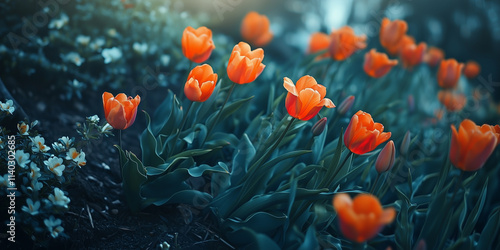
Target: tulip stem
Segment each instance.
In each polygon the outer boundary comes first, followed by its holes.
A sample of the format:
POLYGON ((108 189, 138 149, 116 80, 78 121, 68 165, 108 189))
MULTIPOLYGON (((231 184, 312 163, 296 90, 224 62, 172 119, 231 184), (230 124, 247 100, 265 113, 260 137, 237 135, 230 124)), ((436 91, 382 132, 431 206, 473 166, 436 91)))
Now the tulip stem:
POLYGON ((215 119, 213 124, 212 124, 207 132, 207 134, 204 141, 201 146, 203 147, 203 146, 210 135, 215 126, 218 122, 221 116, 223 110, 228 101, 230 96, 233 91, 235 86, 236 86, 236 83, 233 82, 229 91, 226 97, 224 102, 221 107, 215 119))
POLYGON ((373 185, 372 186, 370 192, 372 194, 374 194, 374 192, 380 178, 380 175, 382 174, 378 173, 373 185))
MULTIPOLYGON (((192 106, 194 102, 190 102, 190 103, 187 109, 186 108, 186 113, 184 115, 183 119, 179 128, 176 134, 176 136, 173 142, 175 147, 175 145, 176 143, 179 138, 180 134, 182 131, 183 127, 184 127, 187 120, 188 115, 192 106)), ((169 151, 172 152, 173 152, 173 150, 169 151)), ((171 155, 169 152, 169 156, 171 155)))

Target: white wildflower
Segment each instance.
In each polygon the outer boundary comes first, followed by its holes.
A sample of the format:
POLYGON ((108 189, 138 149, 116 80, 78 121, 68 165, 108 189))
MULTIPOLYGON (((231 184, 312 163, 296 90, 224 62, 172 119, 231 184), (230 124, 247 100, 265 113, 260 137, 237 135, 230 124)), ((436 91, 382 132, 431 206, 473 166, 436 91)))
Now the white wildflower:
POLYGON ((54 187, 54 194, 50 194, 48 198, 53 204, 57 206, 61 206, 65 208, 68 208, 68 204, 70 203, 70 198, 66 197, 63 191, 56 187, 55 189, 54 187))
POLYGON ((142 55, 146 53, 148 49, 148 44, 146 43, 139 43, 135 42, 133 45, 133 50, 138 54, 142 55))
POLYGON ((63 13, 59 19, 54 19, 50 22, 48 27, 51 29, 60 29, 69 22, 69 17, 65 14, 63 13))
POLYGON ((57 238, 59 234, 63 232, 64 230, 65 229, 61 226, 60 226, 62 222, 60 219, 56 219, 52 216, 50 216, 50 218, 44 220, 44 223, 48 229, 48 230, 53 238, 57 238))
POLYGON ((78 35, 76 39, 76 42, 81 45, 84 46, 90 45, 89 44, 91 39, 90 36, 80 35, 78 35))
POLYGON ((20 122, 22 123, 18 123, 17 126, 18 130, 21 135, 28 135, 29 127, 29 125, 24 122, 20 122))
POLYGON ((39 201, 37 201, 33 203, 32 199, 28 198, 26 201, 26 206, 24 206, 20 209, 23 209, 21 210, 32 215, 37 215, 39 212, 40 205, 41 205, 39 201))
POLYGON ((65 168, 65 165, 62 165, 63 161, 63 159, 53 156, 51 156, 48 160, 44 161, 44 163, 51 172, 58 176, 61 176, 65 168))
POLYGON ((103 49, 101 55, 102 55, 104 59, 104 63, 107 64, 118 60, 122 57, 122 53, 120 49, 116 47, 111 48, 103 49))
POLYGON ((39 135, 38 135, 34 138, 30 138, 32 142, 32 151, 36 153, 36 152, 40 152, 44 153, 51 149, 49 147, 43 144, 45 144, 45 139, 39 135))
POLYGON ((29 153, 25 153, 24 150, 16 150, 15 154, 15 158, 18 164, 21 168, 27 168, 26 164, 30 163, 30 155, 29 153))
POLYGON ((15 112, 15 107, 13 106, 13 102, 12 100, 8 100, 4 103, 0 102, 0 110, 4 111, 10 114, 13 114, 14 110, 15 112))
POLYGON ((77 66, 81 66, 81 65, 85 60, 85 59, 81 57, 78 53, 74 52, 71 52, 65 55, 61 55, 61 58, 64 60, 62 61, 74 63, 77 66))

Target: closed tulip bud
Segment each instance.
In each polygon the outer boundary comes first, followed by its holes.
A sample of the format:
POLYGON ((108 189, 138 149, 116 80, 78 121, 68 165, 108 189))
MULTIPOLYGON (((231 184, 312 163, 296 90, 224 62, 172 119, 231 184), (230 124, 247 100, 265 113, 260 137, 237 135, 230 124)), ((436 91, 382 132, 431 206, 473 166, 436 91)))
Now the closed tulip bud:
POLYGON ((345 99, 342 102, 339 106, 338 111, 339 115, 344 115, 350 110, 353 105, 355 98, 356 97, 352 96, 353 95, 349 96, 345 99))
POLYGON ((186 96, 189 100, 199 102, 203 102, 207 100, 211 95, 215 87, 218 78, 217 74, 213 73, 213 70, 211 66, 207 64, 203 64, 203 65, 195 67, 189 74, 188 79, 186 83, 184 88, 184 92, 186 96))
POLYGON ((353 153, 360 155, 373 151, 377 146, 386 141, 391 137, 391 132, 384 132, 384 126, 380 123, 375 123, 369 113, 364 112, 360 110, 352 116, 351 120, 344 134, 344 143, 349 150, 353 153))
POLYGON ((107 121, 113 128, 123 130, 129 127, 134 123, 136 116, 138 106, 140 102, 140 96, 136 95, 135 99, 122 93, 118 94, 115 98, 111 93, 104 92, 102 96, 103 104, 105 115, 107 121))
POLYGON ((398 44, 405 35, 408 27, 406 22, 403 20, 397 20, 391 21, 387 18, 384 18, 381 23, 380 32, 379 36, 381 45, 386 48, 391 47, 397 46, 398 44))
MULTIPOLYGON (((309 54, 313 54, 318 52, 322 50, 326 50, 329 48, 330 42, 330 37, 327 33, 317 32, 312 34, 310 38, 308 52, 309 54)), ((316 57, 316 60, 323 59, 329 57, 329 52, 325 52, 325 53, 316 57)))
POLYGON ((410 94, 407 99, 408 107, 409 111, 412 112, 414 111, 415 107, 415 103, 414 96, 410 94))
POLYGON ((411 68, 419 64, 423 61, 424 55, 426 51, 427 46, 426 43, 421 42, 418 45, 414 44, 407 45, 401 48, 400 55, 402 63, 403 61, 403 66, 407 68, 411 68))
POLYGON ((444 54, 443 50, 440 49, 435 47, 430 47, 427 51, 424 57, 424 60, 429 66, 434 67, 438 65, 440 61, 444 59, 445 54, 444 54))
POLYGON ((379 174, 387 171, 391 169, 394 164, 395 156, 395 148, 394 143, 391 139, 380 152, 377 158, 375 165, 376 169, 379 174))
POLYGON ((227 69, 227 74, 230 80, 235 83, 240 84, 244 84, 252 82, 261 74, 265 67, 262 63, 264 56, 264 50, 260 48, 253 50, 252 51, 250 45, 244 42, 241 42, 234 46, 234 47, 228 62, 227 69))
POLYGON ((315 123, 311 129, 313 136, 317 136, 321 134, 324 130, 327 123, 327 119, 328 118, 324 117, 315 123))
POLYGON ((454 92, 455 91, 449 90, 442 90, 438 92, 438 100, 445 106, 448 111, 453 112, 457 112, 463 109, 466 104, 467 100, 466 96, 462 94, 454 92))
POLYGON ((411 140, 411 135, 410 131, 407 131, 404 137, 400 148, 400 152, 403 156, 407 155, 411 140))
POLYGON ((373 49, 365 54, 363 68, 366 74, 374 78, 379 78, 387 74, 392 68, 394 66, 398 64, 398 60, 389 60, 388 56, 384 53, 380 53, 373 49))

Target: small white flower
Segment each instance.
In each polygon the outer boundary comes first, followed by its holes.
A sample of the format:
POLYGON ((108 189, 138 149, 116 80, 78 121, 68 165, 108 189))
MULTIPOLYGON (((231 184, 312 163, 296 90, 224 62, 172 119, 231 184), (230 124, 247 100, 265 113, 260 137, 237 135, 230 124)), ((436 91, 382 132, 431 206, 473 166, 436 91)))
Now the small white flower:
POLYGON ((139 43, 135 42, 133 45, 133 50, 137 53, 141 55, 146 53, 148 49, 148 44, 146 43, 139 43))
POLYGON ((44 153, 51 149, 49 147, 43 144, 45 144, 45 139, 39 135, 38 135, 34 138, 30 138, 32 142, 32 151, 35 152, 40 152, 44 153))
POLYGON ((39 201, 36 201, 34 204, 32 200, 33 199, 28 198, 26 201, 26 206, 23 206, 21 210, 32 215, 37 215, 39 212, 40 205, 41 205, 39 201))
POLYGON ((167 66, 169 65, 170 60, 170 56, 168 55, 161 55, 160 60, 161 64, 166 67, 167 66))
POLYGON ((80 156, 81 152, 79 152, 75 149, 77 148, 70 148, 68 152, 67 151, 66 159, 69 160, 77 161, 77 158, 80 156))
POLYGON ((20 122, 22 123, 18 123, 17 126, 18 130, 21 135, 28 135, 29 127, 29 125, 24 122, 20 122))
POLYGON ((91 42, 89 47, 94 51, 99 51, 105 43, 105 40, 102 38, 97 38, 92 42, 91 42))
POLYGON ((30 165, 30 172, 29 176, 31 180, 35 180, 39 178, 41 175, 40 170, 34 162, 31 162, 30 165))
POLYGON ((98 123, 100 120, 99 116, 95 115, 88 117, 89 120, 94 123, 98 123))
POLYGON ((65 168, 65 165, 62 165, 63 161, 63 159, 53 156, 51 156, 48 160, 44 161, 44 163, 51 172, 58 176, 61 176, 65 168))
POLYGON ((83 152, 79 153, 81 154, 74 160, 76 161, 78 166, 81 168, 81 167, 86 165, 85 153, 83 152))
POLYGON ((116 37, 118 35, 118 31, 117 33, 116 29, 112 28, 108 30, 107 33, 110 37, 116 37))
POLYGON ((68 81, 69 84, 72 88, 77 89, 83 89, 85 86, 85 84, 75 79, 72 81, 68 81))
POLYGON ((76 42, 81 45, 83 46, 87 46, 89 43, 91 38, 89 37, 91 36, 79 35, 78 35, 76 39, 76 42))
POLYGON ((16 160, 18 164, 21 168, 27 168, 26 164, 30 163, 30 155, 29 153, 25 153, 24 150, 16 150, 15 155, 16 160))
POLYGON ((108 123, 107 123, 102 127, 101 132, 101 133, 105 133, 112 130, 114 128, 108 123))
POLYGON ((56 29, 60 29, 69 22, 69 17, 65 14, 63 13, 59 19, 54 19, 50 22, 48 27, 51 29, 55 28, 56 29))
POLYGON ((102 55, 104 59, 104 63, 107 64, 118 60, 122 57, 122 53, 120 49, 116 47, 111 48, 103 49, 101 55, 102 55))
POLYGON ((59 234, 63 232, 64 230, 65 229, 61 226, 60 226, 62 222, 60 219, 56 219, 52 216, 50 216, 50 218, 44 220, 44 223, 48 229, 48 230, 53 238, 57 238, 59 234))
POLYGON ((73 141, 73 139, 68 138, 70 137, 64 136, 60 138, 59 139, 59 140, 62 144, 64 147, 68 148, 72 145, 73 141))
POLYGON ((15 112, 15 107, 13 106, 13 102, 12 100, 8 100, 4 103, 0 102, 0 110, 4 111, 10 114, 13 114, 14 110, 15 112))
POLYGON ((30 186, 29 188, 28 186, 28 189, 33 191, 33 192, 41 190, 41 189, 43 186, 43 184, 37 180, 32 180, 30 186))
POLYGON ((66 62, 71 62, 75 64, 77 66, 81 66, 81 65, 85 60, 85 59, 81 57, 78 53, 74 52, 71 52, 65 55, 61 55, 61 58, 66 62))
POLYGON ((63 191, 56 187, 55 189, 54 187, 54 194, 50 194, 48 198, 53 204, 57 206, 61 206, 65 208, 68 208, 67 204, 68 205, 70 201, 70 199, 66 196, 65 195, 63 191))
POLYGON ((169 246, 168 242, 165 241, 159 244, 160 249, 165 250, 169 250, 170 248, 170 244, 169 246))

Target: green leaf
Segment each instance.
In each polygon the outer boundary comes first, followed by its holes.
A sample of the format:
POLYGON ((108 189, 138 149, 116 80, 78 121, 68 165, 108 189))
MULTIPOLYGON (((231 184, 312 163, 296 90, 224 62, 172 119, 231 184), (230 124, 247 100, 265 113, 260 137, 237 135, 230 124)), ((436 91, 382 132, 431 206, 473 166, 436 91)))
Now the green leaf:
POLYGON ((488 183, 488 179, 486 179, 483 188, 479 197, 478 201, 470 213, 468 217, 463 230, 461 234, 462 237, 468 236, 472 233, 483 208, 486 198, 488 183))
POLYGON ((316 231, 314 227, 314 225, 310 225, 308 229, 303 243, 302 244, 298 249, 299 250, 304 250, 319 249, 319 244, 318 240, 316 236, 316 231))
POLYGON ((155 111, 153 115, 153 121, 154 121, 151 125, 152 130, 155 137, 159 133, 161 129, 168 120, 171 115, 172 108, 171 105, 173 98, 174 95, 172 91, 168 90, 168 94, 164 100, 158 107, 155 111))
POLYGON ((500 244, 498 235, 500 235, 500 207, 498 207, 492 211, 482 232, 479 238, 477 248, 475 249, 493 249, 493 245, 495 242, 495 238, 497 241, 497 245, 499 242, 500 244))
POLYGON ((146 173, 144 167, 134 154, 130 152, 126 152, 124 153, 120 147, 115 145, 115 146, 119 151, 121 159, 126 159, 125 163, 122 160, 122 167, 123 191, 125 195, 130 210, 134 213, 138 212, 141 208, 141 204, 144 200, 140 192, 142 184, 147 181, 146 173))
POLYGON ((255 154, 256 151, 252 143, 246 134, 243 135, 238 146, 238 150, 235 152, 232 163, 231 183, 236 184, 240 183, 241 179, 244 177, 248 170, 248 167, 255 154))
POLYGON ((183 157, 193 157, 203 155, 208 153, 212 151, 212 149, 193 149, 191 150, 187 150, 175 155, 170 157, 168 160, 172 160, 176 158, 183 157))
MULTIPOLYGON (((238 100, 231 103, 225 106, 220 117, 218 122, 223 121, 228 118, 228 117, 239 109, 245 104, 249 102, 250 100, 254 98, 254 96, 252 96, 247 98, 238 100)), ((217 124, 214 124, 215 122, 216 117, 218 116, 218 112, 214 112, 207 120, 207 124, 206 122, 208 128, 212 128, 217 124)))
POLYGON ((270 213, 264 212, 256 212, 244 220, 237 219, 233 218, 229 218, 228 220, 224 222, 224 226, 227 226, 235 230, 239 229, 244 227, 249 228, 257 232, 267 234, 271 233, 283 225, 287 217, 287 216, 283 214, 279 214, 275 215, 270 213))
POLYGON ((160 175, 164 173, 170 169, 172 167, 186 159, 190 158, 188 157, 178 157, 169 162, 165 163, 155 167, 146 166, 146 171, 148 176, 153 176, 160 175))
POLYGON ((199 166, 191 168, 188 169, 189 174, 193 177, 198 177, 202 176, 205 172, 218 173, 222 173, 229 174, 229 171, 224 163, 221 162, 217 165, 213 166, 213 167, 206 164, 203 164, 199 166))
POLYGON ((147 166, 157 166, 166 162, 159 156, 158 151, 158 143, 151 130, 151 121, 150 117, 148 113, 144 111, 145 117, 146 117, 147 127, 142 134, 140 144, 142 150, 142 154, 143 164, 147 166))
POLYGON ((226 233, 227 238, 229 239, 231 243, 236 245, 238 248, 242 248, 258 250, 277 250, 281 249, 272 239, 267 236, 263 234, 257 233, 251 229, 245 227, 235 231, 226 233))
POLYGON ((314 142, 311 148, 313 152, 312 151, 313 157, 313 163, 318 163, 323 152, 324 147, 328 129, 328 125, 325 125, 324 131, 319 135, 315 137, 314 138, 314 142))
POLYGON ((182 119, 183 113, 180 104, 175 95, 174 94, 171 100, 171 111, 170 115, 159 132, 159 134, 170 135, 174 134, 174 132, 176 133, 179 129, 177 125, 182 119))

